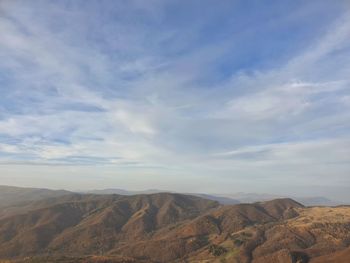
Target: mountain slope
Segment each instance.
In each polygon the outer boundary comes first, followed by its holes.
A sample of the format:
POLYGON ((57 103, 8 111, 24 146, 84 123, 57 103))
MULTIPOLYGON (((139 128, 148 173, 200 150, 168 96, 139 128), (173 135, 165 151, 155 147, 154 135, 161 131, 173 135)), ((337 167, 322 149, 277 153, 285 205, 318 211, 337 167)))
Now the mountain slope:
POLYGON ((155 261, 169 262, 178 258, 182 258, 206 248, 212 244, 224 241, 230 233, 234 233, 254 224, 275 222, 282 218, 291 216, 286 214, 286 211, 290 211, 296 208, 302 208, 302 205, 290 199, 281 199, 268 202, 251 204, 243 204, 220 207, 213 211, 209 212, 190 221, 186 222, 172 229, 168 229, 160 231, 153 236, 152 240, 137 242, 131 244, 127 244, 113 251, 112 253, 128 256, 132 255, 138 257, 145 256, 155 261))
POLYGON ((267 262, 295 263, 320 262, 327 256, 335 262, 346 257, 350 242, 350 207, 305 207, 296 201, 287 198, 257 203, 220 206, 217 202, 193 196, 167 193, 128 196, 114 195, 73 194, 34 202, 20 213, 0 219, 0 259, 15 259, 19 262, 216 262, 262 263, 267 262))
POLYGON ((99 195, 76 196, 68 202, 60 203, 44 208, 28 212, 24 214, 3 218, 0 222, 0 256, 7 257, 24 256, 50 252, 78 254, 97 253, 111 249, 118 242, 145 238, 158 229, 197 216, 205 211, 218 206, 216 202, 202 199, 197 197, 163 193, 161 194, 132 196, 128 197, 115 195, 97 196, 99 195))

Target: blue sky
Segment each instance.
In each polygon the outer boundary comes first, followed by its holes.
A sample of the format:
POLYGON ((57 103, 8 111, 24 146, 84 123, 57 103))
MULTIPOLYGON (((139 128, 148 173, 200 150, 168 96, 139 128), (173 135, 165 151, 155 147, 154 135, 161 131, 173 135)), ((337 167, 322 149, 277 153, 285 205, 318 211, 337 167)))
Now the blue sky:
POLYGON ((115 187, 133 189, 157 188, 182 191, 231 192, 264 192, 290 194, 299 189, 297 194, 325 194, 334 198, 350 200, 350 96, 350 1, 113 1, 34 1, 4 0, 0 5, 0 184, 76 189, 115 187))

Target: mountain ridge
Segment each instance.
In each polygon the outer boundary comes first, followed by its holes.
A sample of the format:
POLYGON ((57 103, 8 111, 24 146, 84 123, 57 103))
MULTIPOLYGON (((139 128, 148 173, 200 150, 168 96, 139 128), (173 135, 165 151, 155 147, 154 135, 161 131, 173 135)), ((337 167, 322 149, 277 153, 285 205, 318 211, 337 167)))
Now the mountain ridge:
POLYGON ((162 193, 131 195, 110 194, 106 195, 69 193, 68 195, 58 196, 37 200, 7 208, 7 214, 0 210, 0 260, 7 260, 11 262, 189 262, 244 262, 249 263, 269 262, 294 263, 319 262, 328 255, 336 260, 340 260, 349 254, 345 251, 350 246, 350 206, 326 207, 307 207, 290 198, 281 198, 269 201, 231 205, 222 205, 215 201, 196 196, 173 193, 162 193))

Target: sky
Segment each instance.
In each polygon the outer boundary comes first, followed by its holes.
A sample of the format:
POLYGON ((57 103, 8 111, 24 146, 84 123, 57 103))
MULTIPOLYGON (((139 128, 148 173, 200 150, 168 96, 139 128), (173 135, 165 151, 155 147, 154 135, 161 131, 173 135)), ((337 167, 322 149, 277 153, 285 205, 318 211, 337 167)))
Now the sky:
POLYGON ((264 192, 272 194, 321 195, 340 200, 350 200, 350 0, 288 1, 212 1, 123 0, 95 1, 91 0, 49 1, 1 0, 0 5, 0 184, 24 186, 74 189, 120 188, 137 190, 153 188, 186 192, 228 193, 241 192, 264 192))

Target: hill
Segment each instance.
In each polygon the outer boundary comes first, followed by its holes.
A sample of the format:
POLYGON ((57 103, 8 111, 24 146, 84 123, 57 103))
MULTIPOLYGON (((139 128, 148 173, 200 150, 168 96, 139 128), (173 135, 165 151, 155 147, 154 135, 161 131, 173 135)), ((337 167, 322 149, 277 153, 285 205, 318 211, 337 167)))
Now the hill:
POLYGON ((183 221, 197 216, 210 209, 219 206, 216 202, 196 197, 176 194, 160 193, 162 194, 129 196, 109 195, 104 196, 96 195, 75 195, 66 202, 58 202, 51 206, 27 212, 23 214, 6 217, 0 220, 0 257, 8 258, 49 253, 80 255, 89 253, 99 254, 114 248, 115 244, 144 239, 150 237, 154 231, 166 226, 179 223, 183 221))
POLYGON ((306 207, 290 198, 285 198, 251 204, 221 205, 217 202, 195 196, 169 193, 157 193, 128 196, 118 195, 72 194, 35 201, 19 208, 16 212, 0 219, 0 259, 16 262, 226 262, 284 262, 320 262, 327 257, 340 262, 347 257, 350 241, 350 207, 345 206, 333 207, 306 207))

